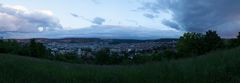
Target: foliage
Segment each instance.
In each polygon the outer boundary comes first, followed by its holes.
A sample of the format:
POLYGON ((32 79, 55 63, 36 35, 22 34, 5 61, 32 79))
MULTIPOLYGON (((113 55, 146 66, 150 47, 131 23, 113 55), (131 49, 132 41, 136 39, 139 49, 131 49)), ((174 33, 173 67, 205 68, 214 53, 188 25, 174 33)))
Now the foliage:
POLYGON ((202 55, 211 51, 213 51, 219 49, 226 47, 225 46, 223 42, 223 41, 220 36, 219 37, 216 31, 212 31, 210 30, 208 31, 207 31, 205 35, 204 35, 200 33, 190 32, 186 33, 181 37, 180 38, 178 42, 177 43, 177 50, 179 54, 183 57, 190 56, 198 55, 202 55))
POLYGON ((142 64, 147 62, 151 62, 152 60, 152 55, 148 54, 139 54, 141 55, 137 55, 133 56, 132 62, 135 64, 142 64))
POLYGON ((72 63, 77 63, 82 64, 83 62, 84 61, 75 54, 73 53, 68 53, 66 54, 59 54, 55 55, 54 59, 60 61, 62 61, 72 63))
POLYGON ((240 46, 240 31, 236 39, 231 39, 230 42, 230 46, 228 47, 235 47, 240 46))
POLYGON ((171 60, 179 58, 178 57, 176 52, 172 50, 168 49, 167 49, 163 51, 162 54, 162 58, 164 59, 171 60))
POLYGON ((111 64, 109 63, 110 57, 110 50, 108 48, 104 48, 104 49, 99 50, 96 55, 96 60, 95 58, 96 62, 94 63, 102 65, 105 64, 111 64))
POLYGON ((211 30, 207 31, 204 37, 204 41, 205 45, 204 44, 206 52, 211 52, 209 51, 220 49, 218 48, 223 48, 224 46, 223 42, 220 36, 219 37, 216 31, 212 31, 211 30))
POLYGON ((164 54, 159 52, 158 53, 154 53, 150 56, 152 56, 152 61, 162 61, 164 57, 163 58, 164 54))
POLYGON ((29 56, 41 58, 45 58, 49 56, 50 55, 50 51, 47 49, 46 48, 42 43, 38 43, 33 39, 31 39, 30 43, 26 44, 19 43, 15 40, 0 40, 0 53, 19 54, 17 55, 29 56))
POLYGON ((126 58, 125 57, 120 55, 117 53, 114 52, 110 54, 110 58, 109 63, 112 64, 122 64, 124 59, 128 59, 126 58))
POLYGON ((204 35, 203 35, 199 33, 191 32, 187 32, 189 33, 183 33, 185 34, 181 37, 180 38, 178 42, 177 43, 177 49, 178 53, 184 57, 187 56, 193 56, 197 54, 198 55, 202 54, 204 53, 202 49, 204 48, 204 42, 203 44, 204 40, 202 39, 204 39, 204 35))
POLYGON ((240 33, 239 31, 237 38, 238 39, 240 40, 240 33))
POLYGON ((30 56, 35 57, 41 57, 39 58, 43 57, 47 57, 48 53, 48 51, 45 46, 41 43, 38 43, 34 40, 36 39, 31 39, 30 42, 29 46, 30 52, 30 56))

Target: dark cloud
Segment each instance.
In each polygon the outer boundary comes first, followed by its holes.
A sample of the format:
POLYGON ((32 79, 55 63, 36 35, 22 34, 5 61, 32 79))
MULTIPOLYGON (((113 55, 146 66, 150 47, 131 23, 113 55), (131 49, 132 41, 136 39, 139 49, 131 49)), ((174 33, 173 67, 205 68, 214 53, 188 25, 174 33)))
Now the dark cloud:
POLYGON ((102 25, 105 21, 106 20, 100 17, 95 17, 91 22, 98 25, 102 25))
POLYGON ((162 11, 169 10, 173 12, 173 20, 175 20, 180 27, 181 25, 183 29, 187 31, 199 32, 203 32, 210 29, 225 33, 219 33, 224 36, 226 35, 230 35, 231 33, 235 33, 240 30, 240 23, 239 25, 240 17, 240 0, 157 0, 157 2, 151 3, 145 3, 142 8, 143 9, 150 12, 157 14, 162 13, 158 11, 162 11), (229 31, 227 32, 223 31, 229 31), (222 27, 224 26, 225 28, 222 27))
POLYGON ((180 30, 180 26, 174 22, 167 20, 163 20, 162 23, 163 24, 170 27, 175 29, 180 30))
POLYGON ((181 32, 180 32, 172 30, 165 30, 151 29, 144 27, 135 27, 127 26, 109 25, 97 25, 93 26, 80 29, 69 30, 55 31, 39 33, 23 33, 25 34, 19 33, 11 33, 9 32, 4 34, 9 34, 8 37, 9 38, 58 38, 73 37, 77 37, 96 38, 105 38, 124 39, 149 39, 168 38, 174 38, 178 37, 183 33, 181 32))
POLYGON ((38 10, 29 10, 26 8, 21 6, 11 5, 0 5, 0 32, 39 32, 39 28, 41 28, 45 31, 48 31, 60 29, 63 27, 60 24, 58 19, 53 16, 52 12, 48 11, 38 10))

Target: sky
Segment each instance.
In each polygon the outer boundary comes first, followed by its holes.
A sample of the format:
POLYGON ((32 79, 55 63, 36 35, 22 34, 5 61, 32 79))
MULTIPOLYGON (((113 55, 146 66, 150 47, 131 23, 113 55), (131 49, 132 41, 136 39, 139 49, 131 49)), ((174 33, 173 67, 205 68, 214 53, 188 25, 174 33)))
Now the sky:
POLYGON ((104 38, 127 39, 147 39, 170 38, 177 38, 185 32, 198 32, 202 33, 208 30, 215 30, 223 37, 235 37, 240 30, 240 9, 239 0, 0 0, 0 36, 7 38, 53 38, 76 37, 85 37, 104 38))

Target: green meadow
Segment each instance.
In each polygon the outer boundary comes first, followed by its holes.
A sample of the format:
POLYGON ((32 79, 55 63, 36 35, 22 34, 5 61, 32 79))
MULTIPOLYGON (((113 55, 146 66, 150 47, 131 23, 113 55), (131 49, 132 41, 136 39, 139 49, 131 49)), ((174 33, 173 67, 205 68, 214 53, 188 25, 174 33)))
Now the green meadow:
POLYGON ((237 48, 229 50, 224 50, 212 52, 202 56, 182 59, 176 60, 157 62, 153 62, 145 64, 139 65, 94 65, 74 64, 47 60, 27 57, 15 55, 4 54, 0 54, 0 83, 240 83, 240 48, 237 48))

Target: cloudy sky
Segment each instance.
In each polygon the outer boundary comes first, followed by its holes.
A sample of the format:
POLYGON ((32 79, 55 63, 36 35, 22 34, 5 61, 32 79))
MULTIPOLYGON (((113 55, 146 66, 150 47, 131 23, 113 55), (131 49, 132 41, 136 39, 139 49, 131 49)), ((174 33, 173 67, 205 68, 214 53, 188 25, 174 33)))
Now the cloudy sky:
POLYGON ((51 38, 74 37, 88 37, 109 38, 132 39, 146 39, 169 38, 176 38, 180 36, 185 32, 204 32, 208 30, 216 30, 223 37, 235 37, 240 30, 240 0, 0 0, 0 36, 4 36, 6 38, 29 38, 44 37, 51 38))

